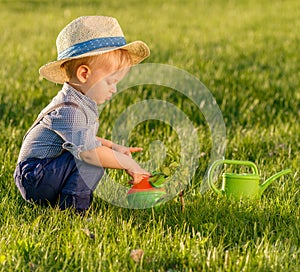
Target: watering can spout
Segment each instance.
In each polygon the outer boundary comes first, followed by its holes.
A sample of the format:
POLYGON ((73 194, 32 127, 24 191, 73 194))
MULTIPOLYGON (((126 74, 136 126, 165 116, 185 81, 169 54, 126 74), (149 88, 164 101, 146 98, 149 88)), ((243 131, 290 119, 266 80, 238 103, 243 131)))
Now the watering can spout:
POLYGON ((279 172, 275 174, 269 178, 262 184, 261 183, 260 190, 262 194, 265 190, 273 181, 281 176, 292 172, 292 170, 290 169, 286 169, 284 170, 279 172))

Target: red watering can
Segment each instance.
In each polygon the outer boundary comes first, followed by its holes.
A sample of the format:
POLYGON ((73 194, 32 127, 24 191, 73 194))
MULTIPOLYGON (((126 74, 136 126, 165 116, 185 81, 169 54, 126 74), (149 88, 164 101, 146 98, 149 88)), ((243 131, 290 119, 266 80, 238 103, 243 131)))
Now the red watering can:
POLYGON ((127 200, 130 208, 147 208, 161 204, 162 200, 163 200, 165 195, 167 194, 165 189, 163 186, 165 181, 166 175, 163 173, 157 172, 153 172, 151 177, 145 176, 140 183, 133 185, 127 194, 127 200))

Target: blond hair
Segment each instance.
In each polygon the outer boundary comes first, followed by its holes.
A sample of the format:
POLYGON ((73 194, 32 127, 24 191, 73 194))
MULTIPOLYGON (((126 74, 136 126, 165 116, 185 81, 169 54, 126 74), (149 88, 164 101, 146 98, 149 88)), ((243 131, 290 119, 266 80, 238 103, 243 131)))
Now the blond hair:
POLYGON ((78 68, 82 65, 87 65, 92 69, 96 67, 100 67, 107 70, 111 69, 118 70, 131 65, 131 59, 130 55, 128 51, 123 49, 119 49, 109 52, 108 52, 94 56, 90 56, 82 58, 69 60, 61 65, 61 69, 65 72, 67 79, 69 80, 76 77, 76 73, 78 68), (113 67, 110 66, 113 65, 113 67))

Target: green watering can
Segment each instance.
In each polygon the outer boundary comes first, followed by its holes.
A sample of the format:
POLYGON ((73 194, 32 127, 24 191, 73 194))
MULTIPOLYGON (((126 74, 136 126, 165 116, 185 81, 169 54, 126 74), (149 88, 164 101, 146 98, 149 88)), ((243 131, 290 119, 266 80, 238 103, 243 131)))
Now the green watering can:
POLYGON ((259 199, 268 186, 277 178, 281 176, 292 172, 291 169, 287 169, 280 172, 274 175, 269 178, 264 182, 260 185, 260 178, 258 174, 258 170, 256 166, 253 162, 248 161, 228 160, 218 160, 213 163, 209 169, 208 174, 208 183, 211 189, 219 195, 223 195, 237 199, 245 198, 252 199, 259 199), (216 168, 221 164, 225 164, 242 165, 250 167, 253 173, 249 174, 243 173, 244 174, 228 173, 224 173, 222 176, 222 186, 221 190, 216 188, 216 187, 213 183, 213 175, 216 168))

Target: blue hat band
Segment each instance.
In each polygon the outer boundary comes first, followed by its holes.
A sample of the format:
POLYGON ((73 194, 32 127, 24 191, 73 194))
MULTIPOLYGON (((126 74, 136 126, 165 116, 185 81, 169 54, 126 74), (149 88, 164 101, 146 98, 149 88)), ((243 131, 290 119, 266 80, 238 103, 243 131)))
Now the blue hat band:
POLYGON ((58 54, 58 56, 57 60, 61 60, 64 59, 81 55, 98 49, 105 48, 118 47, 126 45, 126 41, 124 37, 120 36, 121 37, 110 37, 98 38, 79 43, 72 46, 64 50, 58 54))

